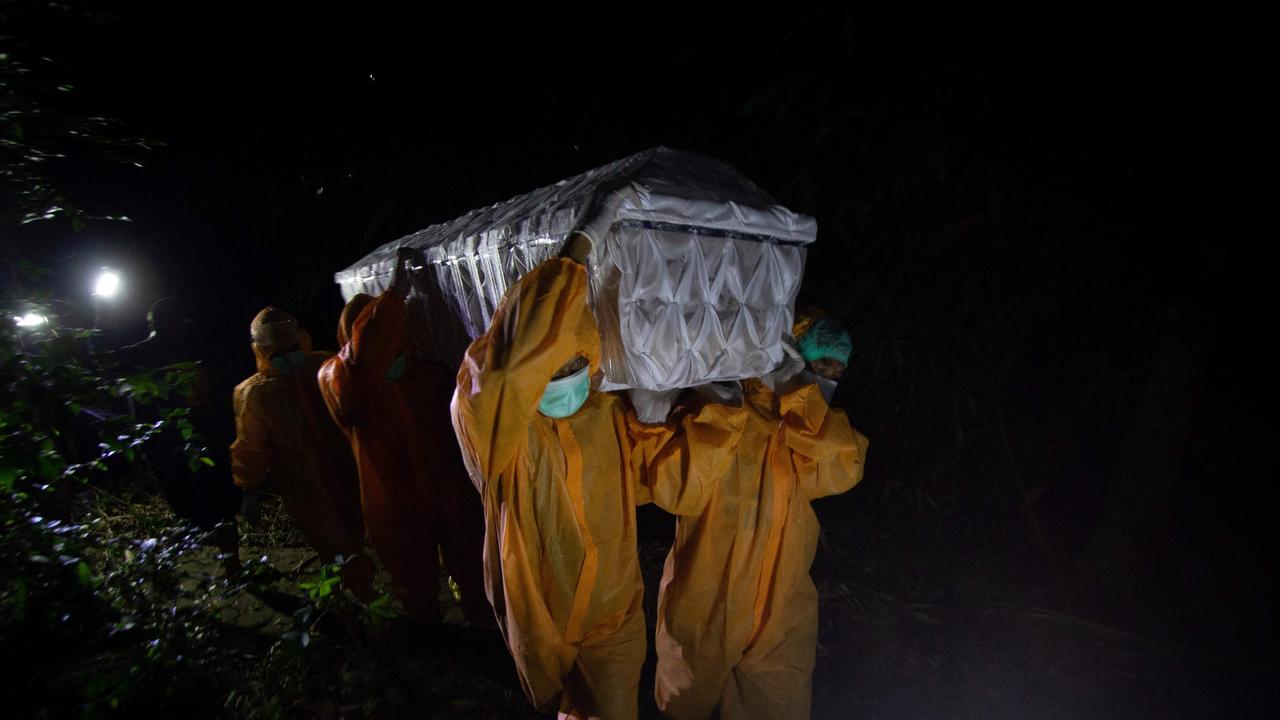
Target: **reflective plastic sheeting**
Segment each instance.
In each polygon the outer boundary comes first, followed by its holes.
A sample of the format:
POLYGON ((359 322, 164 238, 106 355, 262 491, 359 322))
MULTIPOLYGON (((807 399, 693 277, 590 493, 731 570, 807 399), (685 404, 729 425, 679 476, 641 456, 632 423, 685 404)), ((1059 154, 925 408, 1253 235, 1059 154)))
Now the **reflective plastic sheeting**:
POLYGON ((781 207, 737 170, 714 159, 666 148, 655 148, 500 204, 472 211, 453 221, 428 228, 382 246, 334 277, 347 299, 361 292, 376 295, 386 288, 399 246, 422 249, 427 264, 415 272, 410 318, 411 330, 423 354, 456 365, 470 340, 482 334, 508 287, 540 262, 556 255, 597 193, 625 186, 633 191, 618 210, 616 223, 591 258, 591 304, 601 330, 605 389, 641 388, 659 390, 765 375, 782 360, 781 336, 791 328, 794 302, 803 273, 805 246, 816 238, 816 221, 781 207))
POLYGON ((793 304, 803 270, 803 247, 796 245, 740 240, 719 236, 657 230, 622 221, 614 226, 603 247, 596 250, 592 272, 594 310, 602 335, 602 362, 607 379, 605 390, 627 387, 662 389, 691 386, 711 381, 757 377, 771 371, 782 359, 781 336, 791 328, 793 304))

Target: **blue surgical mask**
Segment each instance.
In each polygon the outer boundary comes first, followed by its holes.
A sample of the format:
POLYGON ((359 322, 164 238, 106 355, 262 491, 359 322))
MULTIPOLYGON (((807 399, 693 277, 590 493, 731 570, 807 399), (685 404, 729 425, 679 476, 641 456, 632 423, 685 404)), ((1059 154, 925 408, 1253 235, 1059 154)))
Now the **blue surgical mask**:
POLYGON ((271 365, 274 370, 281 373, 289 374, 302 367, 305 363, 306 355, 304 351, 300 350, 296 350, 276 357, 271 358, 271 365))
POLYGON ((586 401, 590 390, 590 368, 587 366, 568 376, 549 382, 539 404, 539 411, 552 418, 565 418, 577 412, 586 401))
POLYGON ((396 357, 392 364, 386 373, 385 378, 388 383, 396 383, 403 375, 406 368, 406 360, 403 354, 396 357))

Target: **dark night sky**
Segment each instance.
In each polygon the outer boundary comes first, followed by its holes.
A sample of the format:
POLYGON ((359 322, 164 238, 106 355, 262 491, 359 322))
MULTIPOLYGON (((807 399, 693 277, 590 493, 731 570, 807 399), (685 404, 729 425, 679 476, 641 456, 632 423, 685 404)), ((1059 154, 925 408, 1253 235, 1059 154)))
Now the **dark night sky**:
MULTIPOLYGON (((1157 26, 1054 17, 897 24, 842 9, 734 16, 683 12, 643 21, 599 21, 594 28, 541 14, 504 15, 498 30, 489 10, 448 18, 424 10, 377 13, 108 3, 116 15, 98 22, 49 16, 21 36, 61 63, 59 80, 76 84, 75 107, 120 118, 130 131, 167 143, 134 169, 79 156, 59 168, 73 200, 100 212, 128 214, 134 223, 97 223, 74 235, 58 224, 35 229, 66 294, 84 298, 90 269, 105 262, 122 268, 130 289, 112 315, 119 341, 142 336, 146 304, 163 295, 179 293, 197 310, 230 381, 251 372, 246 325, 262 306, 276 303, 298 314, 321 348, 329 348, 341 301, 331 275, 383 242, 658 144, 700 152, 732 163, 790 208, 817 216, 820 230, 806 270, 806 293, 851 323, 867 361, 897 345, 989 352, 984 340, 1015 335, 1020 347, 1009 381, 1030 407, 1073 392, 1071 373, 1116 371, 1136 390, 1169 303, 1198 308, 1197 321, 1229 335, 1248 331, 1250 320, 1230 309, 1250 304, 1223 275, 1234 251, 1229 242, 1204 243, 1157 229, 1174 219, 1161 203, 1165 169, 1188 155, 1171 149, 1195 79, 1159 41, 1157 26), (989 230, 1012 218, 1019 228, 1006 238, 989 230), (991 330, 974 323, 986 315, 1007 326, 991 330)), ((975 356, 952 362, 951 373, 977 372, 992 359, 975 356)))
MULTIPOLYGON (((1095 329, 1113 354, 1144 357, 1168 299, 1199 305, 1226 334, 1248 331, 1250 320, 1229 310, 1252 301, 1224 276, 1232 245, 1165 234, 1156 228, 1177 219, 1158 207, 1165 167, 1186 159, 1173 127, 1196 80, 1159 42, 1157 26, 1054 17, 971 19, 965 25, 890 23, 839 9, 749 16, 670 14, 646 21, 601 21, 593 28, 544 15, 511 16, 498 31, 489 10, 449 19, 430 12, 340 12, 112 3, 115 16, 98 22, 35 14, 42 21, 17 34, 60 63, 58 80, 76 84, 75 107, 120 118, 131 131, 167 143, 134 169, 79 156, 57 168, 73 200, 99 212, 128 214, 134 223, 97 223, 74 235, 61 225, 32 228, 68 294, 84 300, 90 269, 105 262, 122 268, 130 288, 112 317, 120 340, 141 336, 146 304, 177 292, 199 309, 213 347, 236 354, 231 376, 250 372, 246 325, 260 307, 277 303, 297 313, 322 348, 328 347, 341 301, 331 275, 383 242, 660 143, 700 152, 733 163, 784 204, 820 220, 805 279, 808 294, 857 326, 861 317, 884 317, 906 295, 940 318, 976 287, 1000 286, 984 302, 1028 327, 1025 392, 1054 392, 1051 370, 1095 329), (1023 220, 1016 242, 979 242, 965 251, 965 227, 1017 212, 1023 220), (892 234, 909 226, 944 239, 932 245, 892 234), (1054 332, 1056 324, 1071 324, 1080 333, 1054 332)), ((887 341, 912 328, 885 326, 858 339, 863 344, 887 341)))
MULTIPOLYGON (((258 306, 281 302, 313 324, 331 324, 340 303, 329 276, 384 241, 659 143, 695 150, 733 163, 792 208, 820 217, 827 208, 866 200, 833 196, 808 178, 827 158, 813 138, 828 127, 804 115, 811 101, 815 118, 830 119, 835 135, 856 133, 859 125, 901 123, 897 139, 916 148, 958 142, 950 137, 927 137, 942 127, 966 143, 985 143, 991 133, 1010 132, 1001 152, 1052 147, 1053 162, 1103 162, 1104 183, 1124 183, 1140 165, 1135 110, 1144 91, 1122 46, 1097 34, 1085 43, 1058 36, 1052 23, 1037 24, 1015 40, 998 31, 926 33, 916 28, 885 26, 834 11, 733 19, 713 17, 612 24, 594 33, 543 17, 497 32, 484 17, 446 19, 427 13, 398 15, 231 12, 221 6, 200 10, 147 8, 121 3, 113 22, 59 22, 43 39, 49 53, 63 62, 84 106, 124 120, 131 131, 166 142, 139 170, 99 166, 113 181, 105 188, 98 173, 71 173, 75 197, 91 207, 130 215, 133 225, 94 227, 65 244, 80 263, 120 263, 134 281, 136 303, 177 291, 213 300, 221 319, 243 325, 258 306), (987 115, 971 127, 929 123, 929 114, 951 113, 969 91, 987 115), (775 119, 767 109, 790 93, 800 97, 791 116, 775 119), (1120 144, 1133 158, 1111 155, 1120 144)), ((822 234, 820 246, 848 240, 822 234)))

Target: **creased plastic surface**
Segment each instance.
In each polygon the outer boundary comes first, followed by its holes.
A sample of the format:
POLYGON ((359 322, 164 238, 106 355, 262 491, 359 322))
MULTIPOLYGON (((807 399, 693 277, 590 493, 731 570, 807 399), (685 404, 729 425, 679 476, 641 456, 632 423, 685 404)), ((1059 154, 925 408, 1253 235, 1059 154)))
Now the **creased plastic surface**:
POLYGON ((362 292, 376 295, 386 288, 398 247, 421 248, 427 263, 415 273, 410 329, 435 358, 456 365, 470 340, 484 331, 507 288, 538 263, 555 255, 597 193, 625 185, 635 192, 619 209, 615 224, 591 258, 591 303, 601 330, 605 389, 638 388, 665 390, 709 381, 757 377, 770 371, 782 360, 781 336, 791 328, 794 301, 802 277, 805 247, 816 238, 816 221, 783 208, 733 167, 699 155, 657 147, 500 204, 478 209, 450 222, 435 225, 378 248, 334 277, 346 299, 362 292))

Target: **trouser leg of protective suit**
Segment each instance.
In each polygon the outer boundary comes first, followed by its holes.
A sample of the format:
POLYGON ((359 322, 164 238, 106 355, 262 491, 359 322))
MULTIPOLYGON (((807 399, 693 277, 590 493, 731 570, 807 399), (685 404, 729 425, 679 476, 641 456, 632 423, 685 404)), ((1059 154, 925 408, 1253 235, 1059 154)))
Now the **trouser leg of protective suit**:
POLYGON ((438 590, 439 564, 432 522, 429 517, 414 517, 411 508, 392 508, 390 502, 366 515, 366 524, 372 542, 380 560, 391 576, 393 592, 404 605, 407 616, 415 621, 432 623, 441 620, 437 598, 438 590))
POLYGON ((817 597, 791 601, 784 608, 790 616, 790 622, 777 622, 778 618, 772 618, 769 626, 746 652, 725 685, 721 705, 721 720, 790 720, 810 717, 812 678, 816 650, 818 619, 817 597))
POLYGON ((384 556, 392 559, 384 562, 392 576, 392 583, 395 594, 403 602, 408 617, 421 622, 433 623, 440 621, 440 611, 437 598, 438 591, 439 561, 434 545, 413 543, 412 548, 390 548, 384 556))
POLYGON ((564 680, 564 692, 561 704, 561 715, 580 720, 633 720, 637 717, 640 676, 646 650, 644 614, 637 604, 617 631, 601 636, 585 638, 580 645, 577 656, 569 673, 564 680))
POLYGON ((476 627, 496 628, 496 622, 493 610, 486 597, 483 576, 483 555, 484 529, 482 511, 473 494, 457 504, 442 520, 443 527, 439 535, 440 545, 447 570, 459 588, 463 613, 469 624, 476 627))
POLYGON ((342 582, 344 587, 363 602, 367 603, 374 599, 373 586, 374 568, 366 553, 358 552, 349 559, 343 567, 342 574, 342 582))
POLYGON ((358 598, 366 602, 373 599, 372 586, 374 571, 369 559, 361 550, 362 542, 361 533, 353 530, 337 508, 321 507, 312 507, 286 494, 286 504, 306 539, 316 550, 321 562, 326 564, 333 563, 339 554, 348 559, 342 569, 342 584, 358 598))
POLYGON ((721 702, 724 687, 732 671, 734 663, 724 648, 723 632, 713 630, 706 632, 696 653, 693 648, 681 647, 664 629, 660 623, 655 641, 658 655, 655 683, 655 701, 663 715, 674 720, 704 720, 711 717, 721 702))

